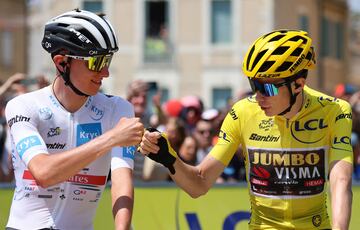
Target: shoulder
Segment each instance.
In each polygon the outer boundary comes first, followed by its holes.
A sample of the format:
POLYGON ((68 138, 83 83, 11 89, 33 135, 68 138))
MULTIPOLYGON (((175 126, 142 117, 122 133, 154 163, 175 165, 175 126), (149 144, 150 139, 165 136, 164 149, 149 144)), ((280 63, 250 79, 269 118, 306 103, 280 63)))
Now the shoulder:
POLYGON ((253 95, 248 97, 247 97, 236 102, 233 106, 229 112, 231 114, 252 114, 256 113, 261 110, 257 103, 256 98, 255 100, 255 95, 253 95))
POLYGON ((132 115, 133 113, 133 105, 128 101, 121 97, 117 96, 99 93, 95 95, 94 98, 97 102, 102 104, 109 108, 109 109, 114 110, 126 115, 132 115))
POLYGON ((6 104, 6 108, 8 109, 11 108, 16 109, 21 109, 24 107, 32 107, 36 104, 42 101, 43 101, 45 90, 46 89, 42 89, 38 90, 23 94, 17 96, 13 98, 6 104))
POLYGON ((308 99, 308 101, 304 103, 310 103, 310 99, 311 100, 313 104, 323 107, 323 108, 333 110, 331 109, 338 110, 338 109, 345 110, 351 110, 351 106, 350 105, 347 101, 337 98, 307 87, 305 87, 304 92, 305 90, 305 94, 308 99))

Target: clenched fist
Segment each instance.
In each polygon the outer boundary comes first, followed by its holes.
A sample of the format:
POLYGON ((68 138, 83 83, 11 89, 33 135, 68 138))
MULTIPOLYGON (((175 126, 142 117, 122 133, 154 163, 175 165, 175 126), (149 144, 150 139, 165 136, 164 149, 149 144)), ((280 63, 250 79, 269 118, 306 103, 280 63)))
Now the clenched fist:
POLYGON ((114 146, 127 146, 138 145, 141 141, 144 130, 144 125, 140 122, 140 118, 127 118, 123 117, 119 121, 111 131, 112 133, 112 138, 114 141, 114 146))

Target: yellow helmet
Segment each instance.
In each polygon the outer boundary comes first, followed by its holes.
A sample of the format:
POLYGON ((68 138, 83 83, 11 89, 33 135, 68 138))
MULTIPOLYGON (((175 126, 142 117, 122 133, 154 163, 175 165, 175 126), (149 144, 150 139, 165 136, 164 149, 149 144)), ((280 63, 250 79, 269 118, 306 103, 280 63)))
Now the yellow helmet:
POLYGON ((245 56, 242 67, 244 74, 250 78, 286 78, 292 76, 301 70, 306 69, 312 69, 315 65, 315 53, 313 47, 311 46, 312 40, 305 31, 297 30, 277 30, 262 36, 255 41, 250 47, 245 56))

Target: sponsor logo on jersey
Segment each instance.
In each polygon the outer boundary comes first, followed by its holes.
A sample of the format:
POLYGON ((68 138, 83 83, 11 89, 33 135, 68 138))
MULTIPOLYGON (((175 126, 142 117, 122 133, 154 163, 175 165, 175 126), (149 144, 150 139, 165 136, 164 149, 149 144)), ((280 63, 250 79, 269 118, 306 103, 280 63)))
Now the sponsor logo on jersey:
POLYGON ((327 97, 321 96, 317 98, 317 101, 324 107, 326 105, 330 105, 334 103, 334 102, 338 102, 338 99, 333 97, 327 97))
POLYGON ((315 227, 319 227, 321 225, 322 221, 321 216, 320 215, 316 215, 312 217, 312 222, 315 227))
POLYGON ((41 144, 41 142, 38 136, 34 135, 35 136, 30 136, 23 139, 18 142, 16 146, 16 149, 20 157, 21 159, 23 155, 28 149, 29 149, 35 146, 40 146, 41 144))
POLYGON ((325 121, 325 120, 321 118, 319 119, 311 119, 304 121, 296 121, 292 123, 291 124, 291 134, 293 138, 302 143, 310 144, 318 142, 324 138, 327 134, 328 133, 324 130, 329 127, 328 126, 325 121), (311 133, 311 135, 309 135, 309 130, 311 133))
POLYGON ((314 195, 320 193, 324 190, 324 186, 326 178, 325 169, 325 149, 303 150, 294 150, 278 151, 271 149, 248 149, 249 159, 249 175, 252 191, 257 194, 269 196, 291 196, 314 195))
POLYGON ((56 98, 52 95, 49 96, 49 97, 52 103, 55 107, 60 107, 60 105, 56 98))
POLYGON ((341 114, 336 117, 335 122, 339 121, 337 120, 346 119, 352 119, 352 113, 344 113, 346 114, 341 114))
MULTIPOLYGON (((93 185, 100 186, 105 185, 106 181, 106 176, 87 175, 85 174, 76 174, 68 179, 67 182, 70 182, 75 184, 84 185, 93 185)), ((97 191, 100 189, 95 188, 97 189, 91 189, 97 191)), ((89 187, 88 190, 90 190, 89 187)))
POLYGON ((90 111, 91 111, 89 115, 90 115, 90 116, 93 120, 97 121, 102 119, 104 115, 104 109, 100 109, 99 107, 92 105, 91 106, 90 111))
POLYGON ((231 141, 227 139, 227 133, 221 130, 220 131, 218 137, 221 139, 226 140, 224 141, 229 142, 231 141))
POLYGON ((88 192, 86 190, 78 189, 77 189, 72 192, 76 195, 84 195, 88 192))
POLYGON ((126 147, 123 147, 123 157, 126 158, 134 159, 135 154, 136 150, 135 146, 130 146, 126 147))
POLYGON ((61 143, 56 142, 54 143, 49 143, 51 144, 46 143, 47 148, 50 149, 64 149, 66 145, 66 143, 61 144, 61 143))
POLYGON ((52 197, 52 195, 40 195, 42 194, 38 195, 38 198, 47 199, 53 198, 52 197))
POLYGON ((238 118, 236 114, 236 111, 232 108, 230 112, 229 112, 233 120, 237 120, 238 118))
POLYGON ((53 113, 50 108, 46 107, 42 108, 40 108, 39 111, 39 117, 43 120, 50 120, 52 117, 53 113))
POLYGON ((259 129, 263 129, 263 130, 267 131, 272 127, 273 127, 274 122, 272 118, 270 118, 266 120, 261 120, 261 123, 259 125, 259 129))
POLYGON ((249 138, 249 140, 257 141, 268 142, 275 142, 279 141, 280 137, 281 136, 267 135, 265 136, 254 133, 253 132, 249 138))
POLYGON ((89 123, 87 124, 79 124, 77 127, 76 141, 76 145, 79 146, 93 139, 102 134, 101 123, 89 123))
POLYGON ((8 120, 8 126, 11 128, 14 123, 21 122, 30 122, 30 118, 22 115, 16 115, 16 116, 11 118, 11 119, 8 120))
POLYGON ((57 128, 50 128, 50 129, 47 134, 47 137, 51 137, 56 136, 61 134, 61 130, 60 127, 55 127, 57 128))
POLYGON ((334 145, 339 144, 344 144, 349 145, 351 144, 351 140, 349 136, 345 136, 339 137, 336 136, 334 139, 333 145, 334 143, 334 145))

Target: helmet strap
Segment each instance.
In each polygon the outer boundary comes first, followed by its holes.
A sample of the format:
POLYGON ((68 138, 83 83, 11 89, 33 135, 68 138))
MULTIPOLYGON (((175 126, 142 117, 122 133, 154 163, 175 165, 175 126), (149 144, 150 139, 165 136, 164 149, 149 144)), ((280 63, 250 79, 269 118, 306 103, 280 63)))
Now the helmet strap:
POLYGON ((291 84, 287 84, 287 87, 289 91, 290 95, 290 102, 288 108, 286 109, 282 112, 277 115, 281 115, 280 116, 284 115, 289 112, 292 108, 296 101, 297 95, 300 93, 293 93, 292 89, 291 88, 291 84))
MULTIPOLYGON (((70 79, 70 69, 67 65, 68 61, 64 62, 62 63, 64 64, 60 64, 63 66, 63 71, 59 70, 59 68, 57 68, 61 76, 64 80, 65 81, 65 85, 70 87, 76 94, 80 96, 84 96, 86 97, 91 96, 82 92, 74 86, 70 79)), ((67 60, 71 60, 70 58, 67 60)))

